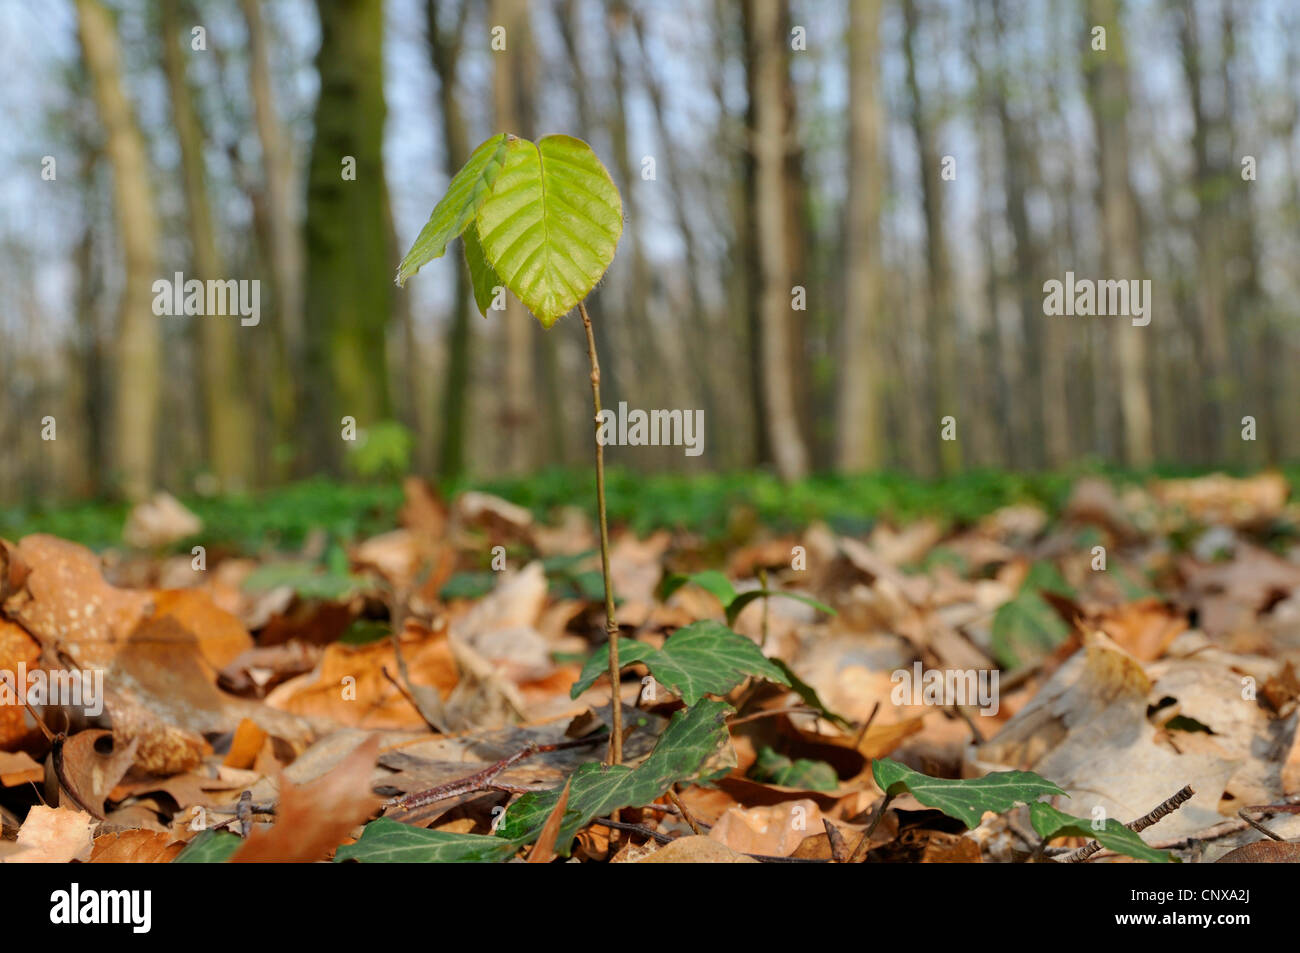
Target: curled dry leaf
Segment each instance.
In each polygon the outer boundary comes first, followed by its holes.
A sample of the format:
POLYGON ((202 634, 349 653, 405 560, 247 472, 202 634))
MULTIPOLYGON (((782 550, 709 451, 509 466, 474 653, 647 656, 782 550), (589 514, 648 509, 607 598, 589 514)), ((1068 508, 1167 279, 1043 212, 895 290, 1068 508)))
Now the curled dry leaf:
POLYGON ((282 862, 309 863, 324 860, 379 808, 382 800, 371 792, 371 778, 379 748, 379 736, 372 736, 360 744, 333 769, 314 781, 300 786, 283 779, 275 821, 269 829, 255 830, 231 858, 231 862, 282 862))
POLYGON ((57 744, 53 756, 61 793, 68 795, 72 806, 85 809, 101 820, 104 816, 104 801, 129 769, 135 759, 139 740, 134 738, 127 744, 115 738, 113 731, 90 729, 78 733, 57 744))
POLYGON ((95 838, 89 863, 168 863, 183 849, 184 844, 176 840, 170 832, 143 830, 130 830, 100 835, 95 838))
POLYGON ((62 807, 52 808, 38 805, 31 808, 18 834, 17 851, 2 859, 8 863, 66 863, 74 860, 83 861, 90 859, 93 848, 93 830, 98 822, 87 813, 62 807))

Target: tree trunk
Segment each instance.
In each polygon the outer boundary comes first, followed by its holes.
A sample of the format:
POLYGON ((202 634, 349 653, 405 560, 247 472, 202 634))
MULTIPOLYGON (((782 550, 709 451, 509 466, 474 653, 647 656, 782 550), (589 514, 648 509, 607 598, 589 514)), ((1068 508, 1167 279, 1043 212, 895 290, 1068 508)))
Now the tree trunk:
POLYGON ((276 309, 274 336, 278 360, 264 362, 264 366, 278 364, 282 371, 269 386, 278 440, 293 440, 295 417, 305 405, 304 394, 303 238, 295 206, 296 175, 290 146, 275 106, 266 26, 261 16, 260 0, 239 0, 249 36, 249 85, 260 147, 266 210, 263 229, 270 265, 276 309))
POLYGON ((142 500, 152 490, 155 475, 160 384, 160 318, 153 313, 152 283, 157 277, 157 250, 159 227, 150 187, 150 172, 144 143, 123 85, 116 25, 100 0, 76 0, 80 43, 106 138, 105 151, 112 165, 115 214, 123 252, 125 278, 117 330, 114 462, 123 495, 130 501, 142 500))
MULTIPOLYGON (((537 424, 533 354, 535 323, 518 300, 507 294, 507 306, 501 331, 504 338, 504 369, 500 411, 501 461, 506 472, 516 474, 527 472, 535 465, 537 424)), ((527 135, 529 131, 522 125, 527 119, 520 114, 519 105, 524 81, 525 47, 530 42, 527 5, 521 0, 492 0, 489 14, 491 26, 505 26, 507 45, 506 51, 494 51, 493 96, 497 132, 527 135)))
POLYGON ((904 47, 912 126, 916 139, 926 232, 928 284, 926 298, 926 341, 930 355, 929 405, 922 424, 931 435, 925 444, 936 448, 936 457, 943 472, 950 473, 961 467, 960 441, 940 439, 940 419, 945 416, 963 417, 957 394, 956 351, 956 323, 953 302, 949 256, 944 229, 943 194, 940 161, 933 126, 926 113, 917 73, 917 45, 918 17, 914 0, 903 0, 902 6, 905 24, 904 47))
MULTIPOLYGON (((203 398, 207 464, 224 490, 239 490, 247 486, 252 474, 250 432, 251 412, 236 353, 236 331, 240 317, 233 315, 206 315, 200 318, 197 336, 203 398)), ((199 281, 227 279, 219 250, 207 186, 203 130, 193 102, 183 44, 189 34, 182 31, 175 4, 163 2, 161 9, 163 60, 178 143, 191 246, 191 262, 199 281)))
MULTIPOLYGON (((1103 259, 1107 278, 1122 280, 1139 279, 1144 275, 1137 209, 1130 181, 1127 119, 1128 111, 1128 75, 1127 50, 1117 0, 1089 0, 1087 27, 1098 25, 1106 27, 1108 50, 1084 54, 1098 59, 1088 71, 1089 98, 1098 145, 1102 220, 1104 244, 1103 259)), ((1147 330, 1123 320, 1106 329, 1114 343, 1114 355, 1118 368, 1124 461, 1134 468, 1150 467, 1153 457, 1152 418, 1145 347, 1147 330)))
POLYGON ((849 180, 845 248, 845 304, 839 392, 837 465, 841 471, 858 472, 879 468, 882 464, 880 363, 877 354, 884 277, 881 259, 880 222, 885 176, 882 148, 884 115, 880 91, 880 38, 881 0, 849 0, 848 55, 849 95, 849 180))
MULTIPOLYGON (((466 464, 466 427, 468 416, 472 299, 468 276, 462 261, 456 261, 455 284, 451 327, 448 340, 441 409, 442 430, 438 460, 439 473, 446 480, 463 474, 466 464)), ((457 88, 459 59, 464 40, 464 27, 470 4, 469 0, 462 0, 456 23, 450 30, 439 23, 437 0, 428 0, 426 7, 428 38, 432 62, 439 81, 439 107, 442 120, 447 175, 449 181, 470 157, 470 146, 457 88)))
POLYGON ((787 126, 787 111, 784 100, 787 80, 786 37, 782 29, 782 0, 748 0, 747 11, 752 19, 754 43, 754 124, 751 144, 755 165, 755 216, 761 279, 760 308, 761 363, 766 395, 766 423, 777 473, 787 482, 807 475, 810 462, 796 407, 793 364, 803 358, 790 350, 791 293, 790 254, 785 242, 797 224, 789 221, 785 179, 788 142, 795 132, 787 126))
POLYGON ((341 418, 352 416, 360 429, 391 418, 386 346, 392 276, 386 216, 387 198, 382 153, 385 106, 383 91, 383 0, 317 0, 323 38, 316 62, 322 84, 315 112, 315 131, 309 169, 306 233, 307 259, 307 312, 312 317, 306 349, 312 456, 318 467, 337 471, 342 461, 341 418))

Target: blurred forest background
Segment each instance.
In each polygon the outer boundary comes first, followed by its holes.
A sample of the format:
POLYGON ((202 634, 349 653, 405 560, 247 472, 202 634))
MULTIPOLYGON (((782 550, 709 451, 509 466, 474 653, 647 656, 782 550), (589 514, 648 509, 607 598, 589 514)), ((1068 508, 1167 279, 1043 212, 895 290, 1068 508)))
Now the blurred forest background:
POLYGON ((591 465, 591 429, 584 335, 572 315, 547 333, 516 304, 485 321, 474 311, 458 245, 400 290, 394 268, 469 150, 490 134, 570 132, 591 142, 622 191, 627 221, 618 258, 591 300, 609 407, 704 409, 704 454, 690 459, 679 447, 609 448, 611 462, 640 470, 732 472, 763 465, 781 476, 890 469, 928 476, 986 467, 1035 472, 1094 460, 1139 469, 1158 463, 1251 467, 1300 457, 1300 3, 1284 0, 676 0, 0 0, 0 501, 257 488, 312 475, 350 476, 410 468, 429 475, 505 475, 591 465), (1043 283, 1072 271, 1081 278, 1150 278, 1154 296, 1151 325, 1134 328, 1126 317, 1045 317, 1043 283), (189 278, 261 279, 261 319, 154 316, 152 282, 178 272, 189 278), (341 416, 352 415, 369 442, 356 449, 339 438, 341 416), (958 441, 940 440, 942 416, 956 417, 958 441), (1242 416, 1257 419, 1258 440, 1242 440, 1242 416), (492 27, 506 27, 507 50, 492 50, 492 27), (44 417, 57 419, 57 440, 42 440, 44 417), (1106 50, 1093 50, 1094 26, 1106 27, 1106 50))

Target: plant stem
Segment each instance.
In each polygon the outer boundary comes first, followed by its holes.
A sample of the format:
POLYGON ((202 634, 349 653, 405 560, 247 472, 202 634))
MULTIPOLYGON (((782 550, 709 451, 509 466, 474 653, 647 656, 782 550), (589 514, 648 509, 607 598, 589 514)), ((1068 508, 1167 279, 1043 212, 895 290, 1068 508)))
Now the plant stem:
POLYGON ((594 409, 596 481, 602 569, 604 583, 612 714, 609 759, 609 764, 620 764, 622 754, 622 721, 619 672, 618 629, 610 568, 610 554, 606 510, 603 446, 599 438, 600 419, 602 411, 600 393, 600 372, 592 324, 584 302, 579 301, 578 306, 586 334, 591 371, 590 376, 594 409))

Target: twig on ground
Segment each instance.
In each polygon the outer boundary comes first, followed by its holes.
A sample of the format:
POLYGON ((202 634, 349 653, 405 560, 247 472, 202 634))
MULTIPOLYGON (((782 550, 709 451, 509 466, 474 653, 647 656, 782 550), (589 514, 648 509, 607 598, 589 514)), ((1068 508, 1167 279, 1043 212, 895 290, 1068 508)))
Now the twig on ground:
MULTIPOLYGON (((404 796, 391 798, 385 802, 385 806, 397 806, 400 810, 409 811, 442 800, 481 790, 492 789, 508 789, 503 785, 497 784, 495 779, 508 768, 538 753, 551 752, 573 748, 606 740, 606 736, 601 734, 571 741, 542 745, 532 743, 521 750, 471 775, 404 796)), ((509 790, 518 790, 511 786, 509 790)))
POLYGON ((696 835, 704 835, 705 831, 697 820, 689 810, 679 796, 673 787, 670 787, 666 793, 666 795, 670 801, 678 810, 682 818, 696 835))
POLYGON ((1281 837, 1247 815, 1248 808, 1243 808, 1238 812, 1238 816, 1253 828, 1272 840, 1279 841, 1285 841, 1285 838, 1281 837))
MULTIPOLYGON (((1126 825, 1133 833, 1139 833, 1175 811, 1195 794, 1191 785, 1187 785, 1171 797, 1144 816, 1126 825)), ((1102 849, 1102 845, 1094 840, 1061 859, 1065 863, 1077 863, 1085 861, 1102 849)))
POLYGON ((854 741, 854 746, 855 750, 860 748, 861 744, 878 713, 882 704, 877 700, 874 704, 871 712, 868 717, 859 730, 854 741))
POLYGON ((864 861, 869 850, 871 837, 883 816, 885 811, 894 798, 892 794, 886 793, 873 815, 870 823, 855 848, 850 858, 850 863, 859 863, 864 861))

